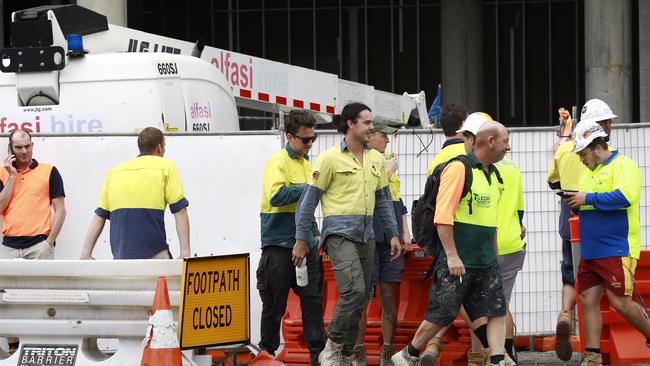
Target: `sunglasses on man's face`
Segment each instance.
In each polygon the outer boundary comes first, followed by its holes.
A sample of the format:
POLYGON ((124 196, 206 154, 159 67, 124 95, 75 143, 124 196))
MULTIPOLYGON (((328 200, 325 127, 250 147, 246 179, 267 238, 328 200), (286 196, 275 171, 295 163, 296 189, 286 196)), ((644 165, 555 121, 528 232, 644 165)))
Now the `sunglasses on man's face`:
POLYGON ((294 135, 292 133, 292 136, 300 140, 303 144, 307 144, 311 142, 315 142, 318 136, 315 133, 313 136, 309 136, 305 137, 294 135))

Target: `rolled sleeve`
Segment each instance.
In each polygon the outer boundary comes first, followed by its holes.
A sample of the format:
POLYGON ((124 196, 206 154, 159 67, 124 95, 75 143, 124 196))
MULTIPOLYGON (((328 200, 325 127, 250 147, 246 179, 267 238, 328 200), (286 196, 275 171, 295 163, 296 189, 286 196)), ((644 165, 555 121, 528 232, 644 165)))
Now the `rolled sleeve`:
POLYGON ((104 209, 98 207, 97 209, 96 207, 95 213, 96 215, 105 219, 110 220, 110 212, 104 209))
POLYGON ((184 196, 182 199, 175 203, 171 204, 170 205, 169 207, 172 214, 174 214, 184 208, 188 207, 189 206, 189 202, 184 196))
POLYGON ((176 167, 171 161, 168 170, 167 168, 166 176, 167 180, 165 186, 165 199, 167 204, 171 205, 175 205, 179 203, 186 198, 185 196, 180 176, 176 167))

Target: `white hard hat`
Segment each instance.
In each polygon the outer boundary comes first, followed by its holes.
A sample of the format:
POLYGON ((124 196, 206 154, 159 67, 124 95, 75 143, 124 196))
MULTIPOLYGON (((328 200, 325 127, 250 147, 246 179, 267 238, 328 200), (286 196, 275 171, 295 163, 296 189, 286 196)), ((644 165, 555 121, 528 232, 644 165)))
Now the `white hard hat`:
POLYGON ((581 111, 580 123, 585 122, 597 122, 617 118, 608 105, 603 101, 599 99, 591 99, 585 103, 581 111))
POLYGON ((572 139, 574 146, 573 151, 577 153, 585 148, 595 139, 599 137, 606 137, 607 135, 601 126, 595 121, 581 121, 574 130, 572 134, 572 139))
POLYGON ((477 135, 478 131, 480 127, 484 122, 492 120, 491 116, 489 114, 482 112, 474 112, 467 117, 462 126, 456 133, 468 132, 474 134, 472 135, 477 135))

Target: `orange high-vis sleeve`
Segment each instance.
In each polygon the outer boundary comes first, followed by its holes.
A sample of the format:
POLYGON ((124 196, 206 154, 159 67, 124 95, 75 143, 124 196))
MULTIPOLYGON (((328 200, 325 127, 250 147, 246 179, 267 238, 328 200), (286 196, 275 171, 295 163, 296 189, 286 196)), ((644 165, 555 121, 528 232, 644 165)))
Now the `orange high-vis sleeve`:
POLYGON ((453 225, 455 212, 461 199, 462 192, 465 179, 465 166, 461 161, 456 161, 449 164, 443 171, 441 175, 441 180, 436 201, 436 209, 434 219, 434 224, 453 225))

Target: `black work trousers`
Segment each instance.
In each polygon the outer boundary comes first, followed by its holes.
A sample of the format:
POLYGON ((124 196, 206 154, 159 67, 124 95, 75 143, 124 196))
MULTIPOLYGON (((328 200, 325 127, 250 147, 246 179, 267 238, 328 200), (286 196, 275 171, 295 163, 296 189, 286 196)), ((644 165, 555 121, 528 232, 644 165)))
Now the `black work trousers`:
POLYGON ((263 305, 261 319, 261 340, 258 347, 274 354, 280 344, 280 330, 282 319, 286 311, 288 294, 291 288, 300 299, 304 337, 311 356, 312 364, 317 363, 318 355, 323 349, 326 341, 323 318, 322 302, 323 292, 323 269, 322 260, 317 247, 311 249, 307 255, 308 285, 302 288, 296 284, 295 267, 292 262, 292 249, 276 246, 262 247, 262 253, 257 272, 257 285, 263 305))

